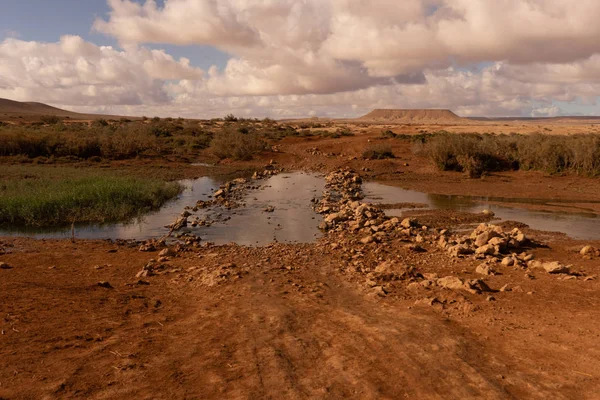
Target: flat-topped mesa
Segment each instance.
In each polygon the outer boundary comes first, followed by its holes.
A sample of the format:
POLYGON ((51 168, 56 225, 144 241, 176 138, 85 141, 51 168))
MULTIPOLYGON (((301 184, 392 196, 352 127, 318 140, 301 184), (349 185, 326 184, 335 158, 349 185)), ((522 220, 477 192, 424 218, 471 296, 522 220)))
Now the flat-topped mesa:
POLYGON ((359 118, 359 120, 376 122, 397 123, 460 123, 466 121, 449 110, 445 109, 375 109, 364 116, 359 118))

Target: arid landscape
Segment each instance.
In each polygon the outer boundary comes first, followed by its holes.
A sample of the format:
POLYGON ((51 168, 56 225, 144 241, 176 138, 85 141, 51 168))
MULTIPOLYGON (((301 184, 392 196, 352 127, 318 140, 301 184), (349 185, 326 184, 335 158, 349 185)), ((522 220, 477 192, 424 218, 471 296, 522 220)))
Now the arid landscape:
POLYGON ((358 119, 245 119, 230 115, 216 119, 140 118, 69 113, 43 105, 2 100, 0 104, 0 333, 0 399, 229 398, 597 399, 600 391, 599 335, 600 263, 600 126, 596 118, 502 119, 463 118, 448 110, 376 110, 358 119))

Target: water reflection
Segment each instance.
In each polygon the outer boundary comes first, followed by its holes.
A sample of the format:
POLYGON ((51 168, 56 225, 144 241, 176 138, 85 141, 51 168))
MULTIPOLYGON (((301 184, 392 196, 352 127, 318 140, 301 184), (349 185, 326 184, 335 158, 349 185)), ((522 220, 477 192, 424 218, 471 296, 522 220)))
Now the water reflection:
MULTIPOLYGON (((538 199, 510 199, 495 197, 478 197, 429 194, 371 182, 366 182, 363 187, 367 196, 366 200, 375 203, 422 203, 434 209, 449 209, 467 212, 479 212, 485 209, 490 209, 502 220, 511 220, 527 224, 534 229, 546 231, 562 232, 575 239, 590 240, 600 239, 600 219, 597 214, 581 212, 551 212, 530 210, 502 205, 492 204, 496 202, 513 203, 547 204, 550 200, 538 199)), ((389 210, 385 211, 390 215, 400 216, 409 208, 389 210)), ((575 203, 581 201, 559 201, 553 200, 552 203, 575 203)))
MULTIPOLYGON (((247 206, 242 208, 229 210, 218 208, 211 210, 201 210, 193 215, 203 219, 215 220, 218 214, 223 218, 230 218, 226 223, 217 223, 208 227, 187 228, 182 232, 189 231, 199 236, 204 240, 220 244, 233 242, 244 245, 263 245, 274 241, 285 242, 312 242, 319 234, 318 226, 320 217, 312 210, 310 200, 316 195, 320 195, 324 187, 323 179, 314 175, 299 173, 290 173, 275 176, 261 182, 264 188, 257 190, 250 190, 245 201, 247 206), (271 214, 263 211, 270 205, 276 209, 271 214)), ((172 223, 183 212, 185 207, 195 205, 198 200, 208 200, 212 192, 224 182, 207 176, 200 179, 180 181, 186 188, 178 198, 168 203, 159 211, 147 214, 142 219, 128 224, 86 225, 76 227, 76 237, 83 239, 145 239, 162 237, 168 232, 165 226, 172 223)), ((0 230, 0 236, 26 236, 38 238, 69 238, 71 234, 70 227, 58 230, 22 229, 0 230)))

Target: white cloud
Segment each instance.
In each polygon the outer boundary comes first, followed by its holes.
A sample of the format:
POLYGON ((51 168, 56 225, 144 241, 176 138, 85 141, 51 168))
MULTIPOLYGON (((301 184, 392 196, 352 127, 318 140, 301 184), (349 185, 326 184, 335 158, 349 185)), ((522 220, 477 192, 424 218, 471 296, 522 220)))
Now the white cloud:
POLYGON ((15 39, 7 39, 0 43, 0 97, 6 97, 17 100, 30 100, 35 99, 66 105, 141 104, 159 104, 171 101, 164 88, 164 79, 201 79, 203 70, 191 67, 188 60, 184 59, 177 61, 164 52, 131 46, 122 51, 109 47, 101 47, 85 41, 77 36, 63 36, 58 43, 27 42, 15 39))
POLYGON ((27 42, 9 38, 0 43, 0 96, 21 100, 36 100, 75 107, 80 110, 142 115, 167 115, 193 117, 221 116, 231 111, 239 115, 286 117, 311 115, 353 117, 376 107, 421 108, 450 108, 463 115, 504 115, 557 114, 555 101, 593 104, 600 89, 600 26, 595 20, 600 13, 600 1, 591 0, 493 0, 165 0, 160 7, 156 1, 108 0, 111 10, 108 20, 96 20, 94 28, 118 39, 121 49, 97 46, 76 36, 65 36, 57 43, 27 42), (233 56, 224 68, 212 67, 205 73, 185 59, 176 60, 165 52, 144 48, 147 43, 215 46, 233 56))
POLYGON ((329 93, 391 83, 389 79, 398 75, 421 74, 423 70, 445 68, 455 62, 466 65, 483 61, 505 61, 517 64, 528 63, 566 63, 588 58, 600 50, 600 26, 595 20, 600 13, 600 3, 596 0, 580 0, 574 7, 572 0, 337 0, 165 0, 163 8, 149 0, 142 5, 130 0, 108 0, 112 10, 108 21, 97 20, 94 28, 117 38, 123 44, 155 43, 196 44, 217 46, 235 56, 213 87, 222 94, 329 93))

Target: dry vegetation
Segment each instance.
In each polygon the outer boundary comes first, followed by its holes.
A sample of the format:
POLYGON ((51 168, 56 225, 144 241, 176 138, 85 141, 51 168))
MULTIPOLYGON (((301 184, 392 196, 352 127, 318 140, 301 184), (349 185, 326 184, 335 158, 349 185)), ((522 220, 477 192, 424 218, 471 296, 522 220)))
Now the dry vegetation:
POLYGON ((415 152, 426 156, 441 170, 450 170, 463 171, 472 177, 479 177, 488 172, 513 169, 532 170, 537 170, 552 174, 571 172, 584 175, 595 176, 600 174, 600 137, 593 135, 492 135, 470 134, 453 134, 441 133, 422 138, 415 146, 415 152))

